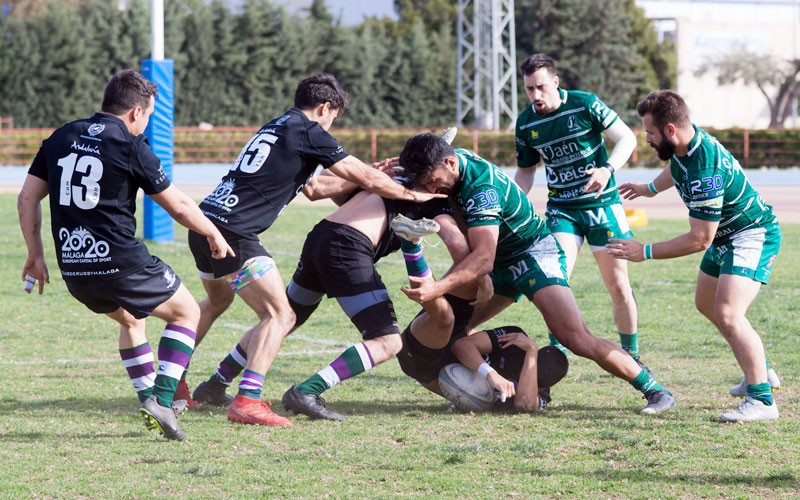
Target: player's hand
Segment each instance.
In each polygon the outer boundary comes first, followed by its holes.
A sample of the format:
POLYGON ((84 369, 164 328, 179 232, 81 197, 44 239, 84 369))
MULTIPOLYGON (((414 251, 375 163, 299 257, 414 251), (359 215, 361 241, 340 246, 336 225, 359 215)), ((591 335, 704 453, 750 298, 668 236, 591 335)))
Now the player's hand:
POLYGON ((38 294, 42 296, 45 283, 49 283, 49 272, 44 257, 38 257, 34 258, 28 257, 25 262, 21 275, 21 279, 24 283, 24 291, 29 294, 32 293, 36 281, 38 283, 38 294), (30 279, 34 279, 34 282, 30 282, 30 279))
POLYGON ((496 392, 500 401, 505 402, 507 398, 513 397, 515 394, 515 387, 514 383, 501 376, 498 372, 494 371, 488 374, 487 379, 490 385, 496 392))
POLYGON ((641 197, 654 197, 656 193, 653 193, 648 189, 647 184, 641 183, 625 183, 617 187, 623 199, 632 200, 641 197))
POLYGON ((498 336, 497 338, 502 348, 505 349, 511 346, 516 346, 522 350, 527 352, 533 350, 538 350, 536 343, 529 337, 521 332, 511 332, 498 336))
POLYGON ((419 284, 417 288, 401 287, 401 291, 410 299, 420 304, 428 302, 442 295, 442 294, 437 291, 436 282, 427 280, 419 284))
POLYGON ((602 167, 595 167, 584 170, 590 177, 582 190, 587 193, 596 192, 594 197, 595 199, 599 197, 609 182, 612 174, 608 168, 602 167))
POLYGON ((476 298, 469 304, 476 310, 481 308, 487 304, 494 294, 494 290, 492 281, 489 275, 485 275, 478 279, 478 285, 476 293, 476 298))
POLYGON ((227 257, 235 256, 235 253, 223 236, 217 232, 217 235, 208 236, 207 238, 211 252, 212 258, 217 259, 223 259, 227 257))
POLYGON ((627 260, 634 262, 641 262, 645 260, 644 255, 644 245, 634 240, 625 240, 614 238, 609 238, 609 242, 605 245, 609 255, 618 259, 627 260))
POLYGON ((389 158, 373 163, 372 167, 382 171, 390 176, 396 173, 395 169, 400 166, 399 157, 392 157, 394 158, 389 158))
POLYGON ((421 203, 426 202, 432 199, 441 198, 446 198, 449 196, 446 194, 432 193, 414 190, 406 190, 407 198, 410 201, 421 203))

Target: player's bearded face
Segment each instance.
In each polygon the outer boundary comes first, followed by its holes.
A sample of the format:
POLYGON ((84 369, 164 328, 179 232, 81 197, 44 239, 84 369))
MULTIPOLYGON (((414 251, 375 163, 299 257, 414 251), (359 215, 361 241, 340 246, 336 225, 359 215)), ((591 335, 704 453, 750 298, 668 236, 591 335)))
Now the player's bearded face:
POLYGON ((659 140, 652 142, 650 142, 650 146, 655 149, 660 160, 665 161, 669 160, 675 153, 676 149, 676 145, 674 144, 666 138, 664 133, 662 129, 659 140))

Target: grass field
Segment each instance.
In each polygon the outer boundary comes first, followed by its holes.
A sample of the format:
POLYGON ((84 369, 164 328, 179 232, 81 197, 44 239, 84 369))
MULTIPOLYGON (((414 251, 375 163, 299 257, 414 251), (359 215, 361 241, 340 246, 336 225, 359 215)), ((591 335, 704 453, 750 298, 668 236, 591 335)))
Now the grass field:
MULTIPOLYGON (((19 274, 26 254, 15 216, 15 196, 0 194, 0 267, 3 285, 0 306, 0 498, 86 498, 178 496, 193 498, 373 498, 377 497, 546 498, 762 498, 791 497, 800 494, 800 449, 798 329, 800 320, 800 225, 785 225, 782 250, 770 285, 763 288, 749 316, 764 340, 770 360, 784 381, 776 397, 783 418, 771 423, 720 425, 716 416, 739 403, 726 392, 742 378, 729 347, 712 326, 693 309, 693 294, 699 256, 630 265, 632 281, 639 300, 642 357, 677 398, 679 407, 663 416, 645 417, 637 413, 645 405, 638 392, 586 360, 570 356, 570 373, 553 391, 554 400, 548 411, 536 416, 509 414, 453 414, 444 402, 404 376, 394 360, 334 388, 325 395, 329 406, 350 416, 346 422, 311 421, 302 416, 293 417, 294 428, 278 429, 229 424, 223 411, 207 407, 185 414, 180 422, 188 437, 184 443, 167 442, 144 429, 133 389, 118 358, 115 323, 88 311, 69 295, 58 272, 46 222, 47 252, 52 277, 43 297, 23 294, 19 274)), ((279 413, 279 399, 285 389, 325 365, 360 337, 335 302, 326 300, 310 321, 288 339, 266 379, 265 398, 272 398, 279 413)), ((331 208, 293 205, 263 238, 287 280, 293 270, 306 231, 331 208)), ((195 354, 189 379, 193 387, 208 376, 255 318, 239 300, 214 328, 195 354)), ((573 277, 573 289, 592 331, 617 342, 608 299, 593 260, 584 249, 573 277)), ((182 231, 179 227, 175 245, 149 244, 151 251, 172 265, 197 297, 201 290, 182 231)), ((397 290, 406 281, 401 257, 395 255, 378 264, 404 325, 418 309, 397 290)), ((524 302, 507 311, 490 325, 519 324, 540 344, 546 343, 546 330, 533 306, 524 302)), ((686 231, 687 222, 653 222, 636 232, 639 240, 656 241, 686 231)), ((447 262, 442 246, 425 251, 436 272, 442 274, 447 262)), ((147 332, 155 345, 163 324, 153 319, 147 332)))

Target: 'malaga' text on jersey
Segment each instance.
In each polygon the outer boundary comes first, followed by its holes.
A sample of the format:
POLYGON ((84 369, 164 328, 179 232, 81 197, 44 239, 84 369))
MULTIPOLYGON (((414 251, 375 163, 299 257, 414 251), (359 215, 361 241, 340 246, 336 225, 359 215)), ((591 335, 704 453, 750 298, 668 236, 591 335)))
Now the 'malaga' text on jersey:
POLYGON ((590 176, 586 174, 586 169, 605 166, 608 156, 602 133, 618 119, 618 115, 593 94, 579 91, 559 90, 563 102, 556 110, 546 115, 538 115, 531 104, 517 118, 515 141, 518 167, 533 167, 543 160, 549 191, 549 204, 557 207, 570 208, 593 208, 619 202, 619 198, 613 174, 601 195, 595 200, 596 193, 584 193, 583 188, 590 176))
POLYGON ((98 113, 88 119, 75 121, 62 126, 43 142, 29 170, 29 174, 48 181, 53 236, 59 265, 64 281, 83 281, 120 278, 139 271, 151 263, 151 257, 145 245, 136 238, 135 202, 139 187, 148 195, 159 194, 170 186, 170 182, 144 135, 133 137, 121 120, 108 114, 98 113))

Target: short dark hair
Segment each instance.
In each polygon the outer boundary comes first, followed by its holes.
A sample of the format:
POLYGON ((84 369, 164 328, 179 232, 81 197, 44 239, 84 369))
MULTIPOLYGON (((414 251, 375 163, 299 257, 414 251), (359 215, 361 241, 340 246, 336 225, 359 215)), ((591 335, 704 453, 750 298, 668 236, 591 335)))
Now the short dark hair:
POLYGON ((556 76, 557 74, 556 61, 551 57, 542 53, 537 53, 539 54, 530 55, 521 63, 520 68, 524 76, 528 76, 539 70, 539 69, 546 68, 551 75, 556 76))
POLYGON ((399 160, 400 164, 417 186, 424 184, 431 173, 449 157, 455 155, 453 148, 443 139, 438 135, 430 133, 424 133, 409 138, 400 154, 399 160))
POLYGON ((294 107, 305 110, 312 109, 318 105, 329 102, 332 109, 339 110, 340 114, 346 109, 349 104, 349 96, 343 89, 337 80, 333 75, 326 73, 320 73, 305 79, 299 83, 296 90, 294 100, 294 107))
POLYGON ((156 84, 150 81, 134 70, 126 69, 118 72, 112 76, 105 89, 101 109, 103 112, 118 116, 123 114, 137 106, 144 108, 148 106, 150 97, 157 97, 157 88, 156 84))
POLYGON ((651 93, 644 99, 637 104, 637 111, 640 117, 650 114, 654 125, 661 130, 670 122, 682 128, 691 124, 688 106, 682 97, 675 92, 670 90, 659 90, 651 93))

